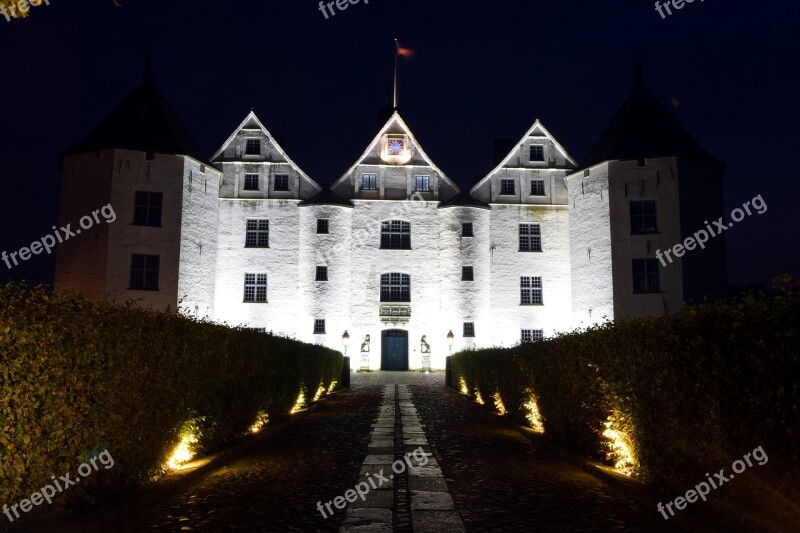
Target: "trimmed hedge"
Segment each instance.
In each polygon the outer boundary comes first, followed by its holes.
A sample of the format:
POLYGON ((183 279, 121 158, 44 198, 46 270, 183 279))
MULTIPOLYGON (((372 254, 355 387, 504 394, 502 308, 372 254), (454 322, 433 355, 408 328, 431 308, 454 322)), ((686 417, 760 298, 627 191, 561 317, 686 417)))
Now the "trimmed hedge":
POLYGON ((638 464, 633 473, 644 481, 672 491, 684 491, 705 478, 705 473, 714 468, 730 467, 730 461, 759 446, 785 461, 796 488, 800 478, 800 301, 800 283, 784 278, 771 296, 753 294, 730 300, 687 307, 667 317, 621 321, 562 335, 541 342, 457 353, 451 358, 455 386, 463 380, 473 398, 477 390, 490 407, 492 394, 498 392, 512 420, 525 424, 524 404, 534 393, 544 420, 545 436, 563 446, 602 459, 609 447, 602 434, 611 416, 612 428, 627 432, 638 464))
POLYGON ((100 446, 107 447, 115 462, 114 468, 98 472, 65 492, 70 502, 91 503, 102 493, 122 491, 130 486, 146 482, 163 473, 165 458, 181 439, 180 428, 193 423, 199 432, 196 450, 209 452, 244 435, 260 413, 267 413, 272 421, 287 416, 302 390, 308 402, 321 385, 327 389, 340 375, 344 359, 339 352, 285 338, 198 321, 172 314, 95 302, 80 296, 50 294, 42 288, 30 289, 12 283, 0 286, 0 494, 9 505, 41 488, 55 474, 74 473, 81 457, 100 446))

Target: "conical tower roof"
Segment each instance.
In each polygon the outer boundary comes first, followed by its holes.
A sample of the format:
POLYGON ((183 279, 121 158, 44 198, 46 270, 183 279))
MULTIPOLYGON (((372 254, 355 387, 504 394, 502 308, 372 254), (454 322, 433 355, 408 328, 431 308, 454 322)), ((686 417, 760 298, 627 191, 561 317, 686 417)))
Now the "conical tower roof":
POLYGON ((116 148, 121 149, 168 154, 186 155, 207 164, 207 158, 198 147, 175 113, 156 86, 152 72, 151 61, 148 56, 142 81, 103 121, 80 142, 63 155, 69 155, 116 148))
POLYGON ((634 89, 580 165, 581 170, 605 161, 665 157, 684 157, 695 160, 703 160, 722 164, 704 149, 658 101, 647 89, 643 81, 640 68, 637 68, 637 81, 634 89))

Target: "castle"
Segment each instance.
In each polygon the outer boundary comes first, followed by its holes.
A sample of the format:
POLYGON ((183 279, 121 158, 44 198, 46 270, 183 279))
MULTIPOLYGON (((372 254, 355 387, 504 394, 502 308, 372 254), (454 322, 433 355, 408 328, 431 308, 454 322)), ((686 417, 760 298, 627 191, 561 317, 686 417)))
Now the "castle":
POLYGON ((723 165, 699 146, 637 78, 636 86, 584 160, 578 164, 538 119, 492 171, 463 191, 437 167, 396 110, 352 166, 329 187, 321 187, 289 157, 254 112, 250 112, 210 158, 201 152, 157 88, 149 64, 140 84, 98 127, 62 157, 63 187, 60 220, 68 223, 110 202, 119 219, 62 244, 57 251, 56 288, 77 290, 119 301, 135 299, 141 304, 290 336, 342 350, 352 341, 353 366, 392 370, 443 368, 447 354, 463 349, 533 341, 575 328, 623 318, 665 315, 688 301, 723 295, 726 287, 725 239, 714 239, 702 253, 690 254, 663 268, 654 253, 682 241, 705 220, 721 217, 723 165))

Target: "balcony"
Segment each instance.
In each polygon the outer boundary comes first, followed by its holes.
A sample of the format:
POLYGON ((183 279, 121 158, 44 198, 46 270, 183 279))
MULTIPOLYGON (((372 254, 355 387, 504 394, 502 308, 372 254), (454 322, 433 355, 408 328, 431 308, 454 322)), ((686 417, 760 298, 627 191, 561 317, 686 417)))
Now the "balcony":
POLYGON ((409 322, 411 314, 410 304, 381 304, 379 310, 380 320, 385 323, 399 324, 409 322))

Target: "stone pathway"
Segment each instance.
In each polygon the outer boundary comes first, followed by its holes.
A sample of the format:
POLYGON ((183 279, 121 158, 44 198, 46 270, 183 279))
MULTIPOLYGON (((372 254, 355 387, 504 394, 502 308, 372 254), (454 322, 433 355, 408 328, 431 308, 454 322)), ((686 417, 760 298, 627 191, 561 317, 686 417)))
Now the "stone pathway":
POLYGON ((443 387, 444 374, 378 372, 352 375, 351 391, 331 396, 314 410, 273 435, 259 436, 241 452, 231 454, 176 493, 144 506, 133 497, 123 505, 63 519, 49 527, 38 525, 36 531, 230 531, 276 532, 311 531, 371 532, 600 531, 667 531, 672 524, 664 521, 655 509, 644 509, 621 493, 527 439, 488 410, 443 387))

